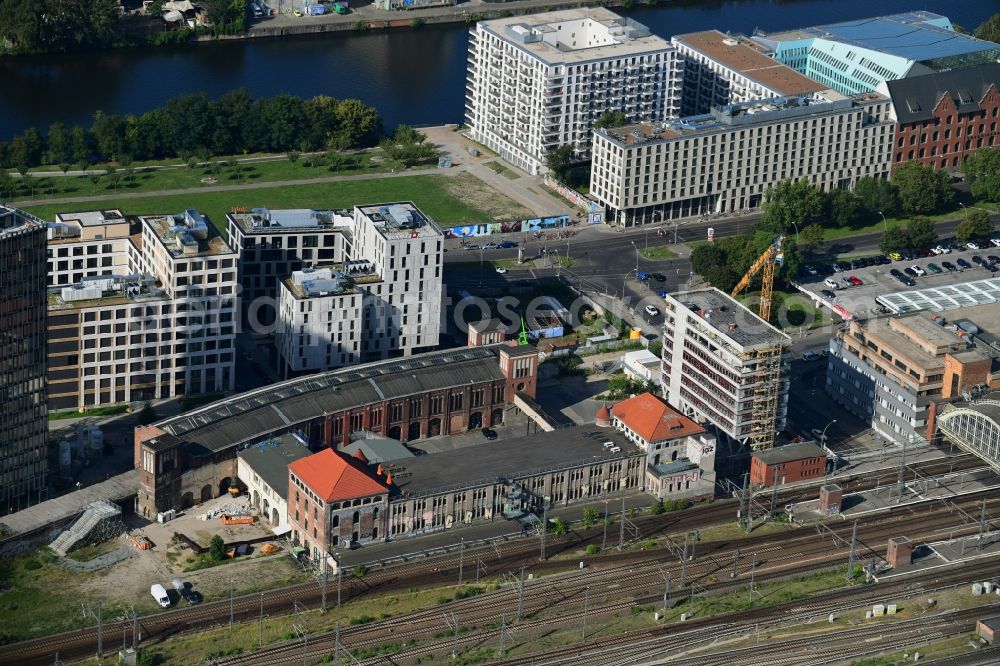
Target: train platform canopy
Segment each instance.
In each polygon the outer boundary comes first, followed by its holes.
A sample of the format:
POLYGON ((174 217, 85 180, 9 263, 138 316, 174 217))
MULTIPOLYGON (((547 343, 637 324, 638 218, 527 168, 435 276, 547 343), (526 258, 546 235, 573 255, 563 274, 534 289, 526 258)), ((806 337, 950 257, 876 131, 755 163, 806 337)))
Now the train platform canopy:
POLYGON ((1000 299, 1000 278, 991 278, 927 289, 899 292, 877 296, 876 301, 895 315, 924 310, 937 312, 971 306, 997 303, 1000 299))

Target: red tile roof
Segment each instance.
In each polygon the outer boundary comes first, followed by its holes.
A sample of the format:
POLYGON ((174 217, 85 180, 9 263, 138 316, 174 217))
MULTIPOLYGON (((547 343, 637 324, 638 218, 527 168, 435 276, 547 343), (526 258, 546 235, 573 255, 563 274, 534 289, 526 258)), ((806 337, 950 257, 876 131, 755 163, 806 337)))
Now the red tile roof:
POLYGON ((663 400, 650 393, 644 393, 614 405, 611 411, 613 415, 647 442, 674 439, 696 434, 704 433, 705 429, 691 419, 679 413, 663 400))
POLYGON ((325 449, 317 453, 295 461, 289 465, 289 470, 293 473, 318 496, 325 501, 337 501, 386 493, 387 487, 373 478, 364 470, 359 468, 360 463, 331 449, 325 449))

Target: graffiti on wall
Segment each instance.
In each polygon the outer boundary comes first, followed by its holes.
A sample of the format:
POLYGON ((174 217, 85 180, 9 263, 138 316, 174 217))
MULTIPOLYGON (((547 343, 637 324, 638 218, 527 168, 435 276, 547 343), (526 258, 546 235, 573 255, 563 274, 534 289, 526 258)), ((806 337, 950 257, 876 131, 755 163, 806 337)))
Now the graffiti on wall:
POLYGON ((552 217, 536 218, 508 222, 488 223, 455 227, 446 229, 447 236, 461 238, 499 234, 530 232, 563 227, 569 225, 569 215, 561 215, 552 217))

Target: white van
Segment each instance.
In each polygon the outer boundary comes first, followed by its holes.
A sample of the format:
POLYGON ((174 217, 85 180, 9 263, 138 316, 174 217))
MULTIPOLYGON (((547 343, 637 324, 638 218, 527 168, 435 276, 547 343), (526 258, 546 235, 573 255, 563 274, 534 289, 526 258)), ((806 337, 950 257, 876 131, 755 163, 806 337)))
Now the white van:
POLYGON ((150 592, 153 597, 161 607, 166 608, 171 605, 170 599, 164 587, 159 584, 153 584, 150 589, 150 592))

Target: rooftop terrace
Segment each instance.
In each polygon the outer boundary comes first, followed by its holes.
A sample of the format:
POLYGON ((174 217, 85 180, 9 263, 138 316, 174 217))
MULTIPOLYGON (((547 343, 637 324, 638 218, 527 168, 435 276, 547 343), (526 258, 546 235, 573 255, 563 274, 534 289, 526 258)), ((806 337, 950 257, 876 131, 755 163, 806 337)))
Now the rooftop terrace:
POLYGON ((480 27, 548 64, 579 63, 601 59, 624 57, 668 49, 671 45, 661 37, 651 34, 646 26, 633 20, 616 14, 605 8, 576 8, 525 16, 515 16, 479 22, 480 27))
POLYGON ((45 227, 46 223, 40 219, 31 214, 16 208, 8 207, 0 204, 0 238, 7 234, 12 235, 36 227, 45 227))
POLYGON ((75 285, 51 288, 48 292, 48 305, 50 310, 63 310, 155 301, 167 298, 166 294, 154 286, 154 281, 150 276, 136 275, 87 276, 75 285))
POLYGON ((140 218, 143 225, 147 226, 175 258, 230 254, 234 252, 197 210, 189 209, 181 213, 162 215, 145 216, 140 218))
POLYGON ((730 296, 715 288, 704 289, 671 294, 668 298, 676 301, 713 328, 721 335, 742 347, 753 347, 791 344, 791 339, 730 296))

